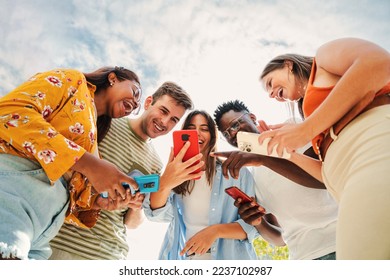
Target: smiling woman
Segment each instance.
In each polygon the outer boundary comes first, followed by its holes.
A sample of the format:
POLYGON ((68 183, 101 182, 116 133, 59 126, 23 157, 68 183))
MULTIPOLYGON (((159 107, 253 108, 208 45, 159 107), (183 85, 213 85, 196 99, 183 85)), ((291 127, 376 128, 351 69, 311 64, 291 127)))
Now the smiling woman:
POLYGON ((86 80, 96 86, 95 99, 96 110, 99 116, 97 121, 98 125, 98 142, 103 139, 109 129, 112 117, 116 118, 125 116, 131 113, 136 114, 139 112, 142 93, 138 76, 133 71, 120 67, 103 67, 91 73, 84 73, 86 80))
POLYGON ((0 99, 0 173, 0 213, 2 217, 2 224, 0 228, 0 259, 47 259, 50 255, 49 241, 56 235, 66 216, 66 222, 85 228, 89 228, 95 225, 100 209, 95 202, 101 200, 98 194, 107 191, 111 200, 126 198, 126 193, 120 183, 124 182, 137 188, 137 184, 113 164, 97 157, 97 130, 102 131, 99 140, 101 140, 112 119, 130 114, 139 104, 141 94, 138 76, 134 72, 120 67, 104 67, 86 75, 75 69, 58 69, 37 74, 0 99))
POLYGON ((248 194, 254 197, 254 180, 248 169, 243 168, 238 179, 230 178, 224 178, 221 171, 221 164, 208 155, 215 150, 217 139, 217 132, 215 124, 212 118, 206 111, 194 110, 187 115, 182 126, 182 130, 196 130, 198 135, 200 152, 204 163, 201 167, 204 171, 197 180, 188 180, 177 186, 161 186, 159 190, 146 198, 144 203, 146 216, 152 221, 159 222, 170 222, 159 255, 159 259, 179 260, 183 259, 192 260, 251 259, 257 258, 252 246, 252 242, 258 235, 257 230, 252 226, 245 223, 238 215, 238 209, 233 204, 230 197, 224 194, 224 190, 233 185, 240 186, 248 194))

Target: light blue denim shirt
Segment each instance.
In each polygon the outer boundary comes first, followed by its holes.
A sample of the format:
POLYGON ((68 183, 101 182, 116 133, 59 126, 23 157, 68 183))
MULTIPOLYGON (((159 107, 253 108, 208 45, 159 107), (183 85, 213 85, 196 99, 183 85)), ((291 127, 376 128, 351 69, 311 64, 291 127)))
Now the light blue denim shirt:
MULTIPOLYGON (((216 260, 231 259, 257 259, 252 243, 255 238, 259 236, 259 234, 255 227, 245 223, 238 215, 238 209, 234 205, 234 200, 223 191, 228 187, 235 186, 240 188, 250 196, 255 196, 255 183, 252 175, 247 168, 241 168, 239 179, 234 179, 230 177, 226 180, 221 173, 221 165, 217 164, 216 173, 213 183, 209 209, 209 225, 238 222, 247 234, 247 239, 243 240, 231 239, 217 239, 211 246, 211 251, 212 259, 216 260)), ((155 210, 151 210, 149 196, 145 196, 144 205, 145 213, 148 219, 155 222, 169 222, 169 226, 166 233, 159 255, 159 259, 164 260, 176 260, 185 259, 185 256, 180 256, 180 251, 184 248, 185 242, 186 230, 182 215, 183 203, 182 196, 172 192, 165 206, 155 210)))

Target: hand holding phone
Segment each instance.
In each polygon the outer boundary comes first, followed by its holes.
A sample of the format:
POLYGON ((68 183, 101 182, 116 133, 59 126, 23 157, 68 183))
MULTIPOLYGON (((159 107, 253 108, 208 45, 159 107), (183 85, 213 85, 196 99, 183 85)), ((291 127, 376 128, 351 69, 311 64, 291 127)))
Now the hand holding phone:
MULTIPOLYGON (((239 150, 245 152, 258 154, 262 155, 275 157, 279 157, 276 151, 275 147, 270 155, 268 155, 267 149, 270 138, 266 138, 262 144, 260 145, 258 141, 259 135, 260 134, 255 133, 239 131, 237 134, 237 145, 239 150)), ((281 158, 289 159, 291 155, 285 148, 284 150, 281 158)))
POLYGON ((239 207, 244 206, 241 204, 249 203, 254 201, 255 203, 254 207, 255 206, 259 208, 258 209, 263 213, 266 213, 266 210, 250 197, 244 192, 242 190, 235 186, 233 186, 226 189, 225 190, 226 193, 230 196, 231 196, 236 202, 239 197, 241 199, 241 203, 239 205, 235 203, 236 208, 237 207, 239 207))
MULTIPOLYGON (((199 145, 198 134, 196 130, 177 130, 173 132, 173 138, 174 154, 175 158, 177 155, 183 147, 186 142, 188 141, 190 142, 190 146, 186 152, 183 158, 183 162, 199 154, 200 152, 199 145)), ((202 170, 200 169, 197 170, 191 173, 192 174, 198 173, 202 170)), ((197 161, 191 166, 198 164, 201 161, 197 161)))
MULTIPOLYGON (((137 192, 132 190, 133 195, 136 192, 145 193, 149 193, 158 191, 159 187, 159 183, 160 177, 158 174, 149 174, 145 175, 141 172, 139 170, 135 169, 129 173, 129 176, 133 178, 136 182, 137 183, 139 188, 137 192)), ((126 188, 127 187, 131 187, 128 185, 122 185, 126 188)))
POLYGON ((241 202, 244 203, 252 202, 254 200, 250 197, 240 189, 238 187, 234 186, 233 186, 226 189, 225 190, 226 193, 232 197, 235 201, 239 198, 241 198, 241 202))
MULTIPOLYGON (((128 184, 126 183, 122 183, 122 186, 126 189, 130 189, 132 195, 133 195, 138 192, 143 193, 141 194, 154 192, 158 191, 159 187, 160 177, 158 174, 151 174, 145 175, 141 172, 139 170, 135 169, 135 170, 131 171, 128 175, 134 179, 138 185, 138 190, 136 190, 128 184)), ((108 198, 108 192, 104 192, 100 194, 103 198, 108 198)))

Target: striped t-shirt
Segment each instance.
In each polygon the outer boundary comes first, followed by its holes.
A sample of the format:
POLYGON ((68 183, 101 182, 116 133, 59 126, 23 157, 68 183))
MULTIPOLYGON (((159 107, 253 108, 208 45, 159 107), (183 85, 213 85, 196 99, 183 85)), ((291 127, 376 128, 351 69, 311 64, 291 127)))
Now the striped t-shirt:
MULTIPOLYGON (((101 259, 126 259, 128 254, 129 248, 127 241, 126 228, 124 224, 124 217, 127 210, 116 210, 114 211, 101 211, 101 214, 95 226, 90 229, 85 229, 76 227, 69 224, 64 224, 57 235, 51 242, 51 246, 56 249, 68 252, 72 254, 76 254, 83 258, 96 260, 101 259)), ((118 119, 113 119, 110 130, 99 145, 99 152, 103 158, 115 164, 123 172, 128 173, 136 168, 144 174, 160 173, 162 168, 162 163, 150 140, 145 141, 136 135, 131 128, 129 124, 129 118, 125 117, 118 119)))

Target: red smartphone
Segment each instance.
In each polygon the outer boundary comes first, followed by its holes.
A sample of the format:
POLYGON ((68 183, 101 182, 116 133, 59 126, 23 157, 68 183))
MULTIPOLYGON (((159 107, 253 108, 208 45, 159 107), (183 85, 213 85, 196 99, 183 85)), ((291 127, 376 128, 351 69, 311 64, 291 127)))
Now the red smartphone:
POLYGON ((226 189, 225 188, 225 192, 229 195, 235 200, 236 200, 241 197, 242 203, 247 203, 252 201, 253 199, 250 197, 240 189, 238 187, 234 186, 233 186, 226 189))
MULTIPOLYGON (((187 151, 183 158, 183 162, 191 158, 200 153, 198 138, 198 134, 196 130, 177 130, 173 132, 173 136, 174 156, 178 154, 186 142, 188 141, 190 142, 190 146, 187 151)), ((202 169, 199 169, 192 173, 198 173, 202 169)), ((197 164, 200 161, 196 161, 193 165, 197 164)))

